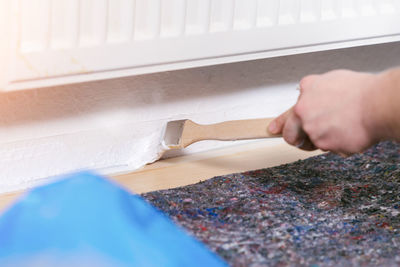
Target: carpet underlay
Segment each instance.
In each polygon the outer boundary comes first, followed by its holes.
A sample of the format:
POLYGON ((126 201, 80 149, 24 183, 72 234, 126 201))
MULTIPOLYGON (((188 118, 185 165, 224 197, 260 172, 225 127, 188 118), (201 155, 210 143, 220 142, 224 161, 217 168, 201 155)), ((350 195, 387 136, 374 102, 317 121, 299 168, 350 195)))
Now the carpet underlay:
POLYGON ((193 185, 143 194, 148 201, 169 216, 175 222, 205 244, 232 266, 400 266, 400 145, 390 142, 384 142, 361 154, 344 159, 333 154, 326 154, 293 163, 271 168, 216 177, 193 185))

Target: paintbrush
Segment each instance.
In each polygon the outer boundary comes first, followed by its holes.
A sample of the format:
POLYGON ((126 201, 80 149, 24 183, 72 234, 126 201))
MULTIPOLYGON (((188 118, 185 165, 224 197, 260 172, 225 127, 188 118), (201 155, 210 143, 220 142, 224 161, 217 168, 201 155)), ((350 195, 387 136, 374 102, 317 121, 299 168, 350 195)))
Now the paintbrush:
POLYGON ((181 120, 171 121, 167 123, 162 144, 165 149, 182 149, 196 142, 204 140, 216 140, 229 141, 268 138, 277 137, 281 137, 281 135, 273 135, 268 131, 268 127, 273 118, 266 118, 262 119, 238 120, 232 121, 228 121, 215 124, 205 125, 198 124, 190 120, 181 120))

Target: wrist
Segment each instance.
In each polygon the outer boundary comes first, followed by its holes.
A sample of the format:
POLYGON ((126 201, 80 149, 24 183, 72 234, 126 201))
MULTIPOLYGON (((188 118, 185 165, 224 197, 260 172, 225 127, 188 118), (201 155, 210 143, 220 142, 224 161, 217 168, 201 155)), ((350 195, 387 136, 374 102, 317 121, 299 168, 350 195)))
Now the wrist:
POLYGON ((366 119, 367 130, 371 135, 372 142, 377 142, 385 140, 399 139, 398 124, 395 114, 395 110, 397 109, 396 100, 396 75, 392 72, 395 70, 389 70, 372 76, 371 80, 369 81, 369 85, 363 100, 366 119))

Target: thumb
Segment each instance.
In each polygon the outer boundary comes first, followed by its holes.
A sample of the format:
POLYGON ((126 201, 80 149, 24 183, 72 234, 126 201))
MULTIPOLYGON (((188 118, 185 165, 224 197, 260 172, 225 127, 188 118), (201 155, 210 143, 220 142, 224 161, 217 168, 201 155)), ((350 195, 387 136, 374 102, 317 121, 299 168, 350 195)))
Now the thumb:
POLYGON ((300 119, 294 112, 290 112, 283 129, 283 136, 286 142, 294 146, 301 147, 303 146, 307 138, 306 134, 302 128, 302 123, 300 119))
POLYGON ((273 134, 281 134, 283 131, 284 126, 288 118, 290 113, 291 113, 293 108, 290 108, 290 109, 280 115, 272 121, 268 127, 268 131, 273 134))

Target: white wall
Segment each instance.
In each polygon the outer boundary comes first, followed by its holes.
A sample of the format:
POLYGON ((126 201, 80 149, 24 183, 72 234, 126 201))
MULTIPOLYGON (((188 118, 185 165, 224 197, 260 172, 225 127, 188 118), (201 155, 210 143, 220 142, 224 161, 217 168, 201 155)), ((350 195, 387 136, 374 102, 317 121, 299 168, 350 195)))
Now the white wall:
MULTIPOLYGON (((275 116, 295 102, 298 93, 295 89, 300 77, 312 73, 319 73, 338 68, 347 68, 362 71, 371 71, 376 72, 400 64, 400 42, 366 47, 337 50, 201 68, 147 75, 104 81, 0 94, 0 191, 9 191, 32 185, 38 180, 63 173, 85 168, 97 169, 105 173, 112 173, 132 170, 156 159, 160 151, 159 142, 165 122, 174 119, 189 118, 201 123, 208 123, 226 120, 275 116)), ((180 153, 190 153, 218 147, 226 144, 219 142, 202 142, 180 153)))

